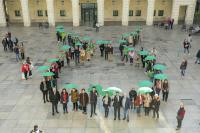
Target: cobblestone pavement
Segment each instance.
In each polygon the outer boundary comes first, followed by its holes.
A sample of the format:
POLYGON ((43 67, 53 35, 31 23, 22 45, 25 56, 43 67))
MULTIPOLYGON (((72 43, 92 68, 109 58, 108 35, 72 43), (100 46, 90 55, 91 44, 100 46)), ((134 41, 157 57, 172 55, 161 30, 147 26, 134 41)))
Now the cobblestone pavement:
MULTIPOLYGON (((8 30, 12 32, 12 35, 16 36, 21 40, 25 41, 26 56, 30 56, 33 60, 35 67, 32 80, 22 81, 20 71, 20 63, 15 62, 15 55, 12 53, 4 53, 1 46, 0 61, 0 71, 1 69, 0 81, 0 133, 27 133, 32 129, 34 124, 38 124, 41 129, 47 133, 120 133, 175 133, 176 121, 176 115, 181 98, 185 104, 186 115, 183 121, 183 128, 177 133, 200 133, 200 127, 200 65, 194 64, 196 52, 200 47, 199 43, 200 41, 200 36, 193 36, 191 55, 183 55, 182 43, 187 34, 180 31, 179 27, 172 31, 167 31, 158 28, 143 26, 143 41, 141 45, 148 49, 154 46, 158 49, 158 62, 166 64, 168 69, 164 71, 169 77, 170 88, 169 101, 166 103, 161 101, 160 119, 156 120, 152 118, 152 112, 150 117, 145 117, 143 113, 141 117, 137 117, 136 113, 132 112, 130 116, 130 122, 120 121, 113 121, 113 108, 111 108, 111 112, 108 119, 104 119, 104 113, 100 99, 97 109, 98 115, 93 118, 83 115, 81 111, 73 113, 71 103, 69 109, 69 114, 65 115, 62 112, 62 107, 59 103, 59 114, 53 117, 51 114, 51 103, 44 104, 42 98, 42 94, 39 89, 39 84, 42 78, 37 70, 37 65, 46 64, 46 59, 55 56, 57 52, 56 40, 55 33, 53 28, 48 31, 41 31, 35 27, 27 28, 14 26, 9 28, 0 28, 0 37, 8 30), (186 77, 181 81, 179 67, 183 57, 188 58, 188 68, 186 72, 186 77)), ((86 62, 84 66, 74 67, 74 61, 70 67, 65 67, 62 71, 61 77, 58 84, 71 83, 76 83, 83 87, 87 88, 90 83, 101 83, 103 87, 114 86, 121 88, 126 92, 133 87, 137 87, 136 83, 147 78, 142 69, 136 68, 127 64, 123 65, 120 60, 117 41, 120 37, 120 34, 124 32, 133 31, 135 27, 110 26, 101 28, 99 33, 94 32, 94 29, 87 27, 81 27, 77 28, 65 27, 66 31, 75 31, 82 35, 87 35, 91 36, 95 39, 111 39, 115 48, 115 56, 113 62, 108 62, 101 58, 98 51, 93 58, 91 62, 86 62)), ((90 106, 87 111, 90 112, 90 106)), ((139 49, 138 45, 135 49, 139 49)))

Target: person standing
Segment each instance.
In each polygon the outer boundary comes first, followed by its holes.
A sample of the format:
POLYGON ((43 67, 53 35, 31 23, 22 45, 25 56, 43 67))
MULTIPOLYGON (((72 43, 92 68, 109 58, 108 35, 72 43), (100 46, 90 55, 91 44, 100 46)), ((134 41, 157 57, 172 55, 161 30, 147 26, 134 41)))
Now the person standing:
POLYGON ((100 26, 98 22, 96 24, 96 32, 100 32, 99 31, 100 26))
POLYGON ((116 96, 115 94, 113 101, 114 113, 114 119, 115 121, 118 113, 118 120, 120 120, 120 109, 122 105, 122 98, 123 97, 119 96, 119 92, 116 92, 116 96))
POLYGON ((21 59, 24 60, 25 58, 25 52, 23 42, 20 47, 21 59))
POLYGON ((67 105, 69 100, 68 101, 69 97, 69 96, 66 90, 67 89, 62 89, 61 96, 60 100, 61 100, 62 105, 63 103, 63 111, 64 115, 66 113, 68 113, 68 109, 67 105))
POLYGON ((141 94, 138 94, 134 103, 137 110, 137 115, 140 116, 141 111, 141 107, 143 103, 143 99, 141 94))
POLYGON ((108 59, 110 62, 113 61, 113 48, 111 44, 109 46, 108 59))
POLYGON ((145 116, 149 116, 150 106, 150 104, 152 100, 151 96, 148 94, 147 93, 144 97, 144 104, 145 112, 145 116))
POLYGON ((32 71, 34 66, 33 65, 32 60, 31 62, 30 57, 27 57, 26 60, 27 65, 28 64, 30 69, 28 75, 30 76, 28 77, 32 77, 32 71))
POLYGON ((185 39, 183 43, 184 51, 185 54, 187 50, 188 55, 189 53, 189 49, 190 45, 189 47, 189 42, 185 39))
POLYGON ((180 107, 177 113, 177 118, 176 116, 177 120, 177 125, 178 123, 176 130, 179 130, 181 128, 182 124, 182 120, 183 120, 185 115, 185 111, 183 103, 182 104, 181 102, 180 107))
POLYGON ((104 48, 105 50, 104 44, 102 44, 98 47, 100 48, 101 56, 102 58, 104 55, 104 48))
POLYGON ((200 49, 199 49, 196 55, 196 59, 195 64, 197 63, 200 64, 200 49))
MULTIPOLYGON (((133 87, 129 92, 129 97, 132 102, 131 107, 131 109, 133 109, 133 105, 135 104, 133 104, 137 96, 137 93, 135 89, 133 87)), ((135 110, 135 105, 134 108, 135 110)))
POLYGON ((123 51, 124 47, 122 43, 121 42, 119 47, 121 58, 123 55, 123 51))
POLYGON ((70 61, 71 55, 70 54, 71 52, 70 51, 66 51, 65 53, 67 64, 69 67, 70 65, 70 61))
POLYGON ((107 44, 105 47, 105 60, 109 60, 108 59, 109 48, 107 44))
POLYGON ((105 93, 107 94, 103 97, 102 102, 103 100, 103 105, 105 112, 105 118, 108 118, 109 110, 110 105, 111 103, 111 99, 108 93, 105 93))
POLYGON ((55 109, 56 113, 60 113, 58 111, 57 105, 58 107, 58 103, 60 100, 60 95, 58 91, 57 92, 56 88, 53 88, 53 91, 51 91, 50 95, 49 99, 50 97, 50 101, 52 104, 52 115, 54 115, 54 111, 55 109))
POLYGON ((162 86, 162 90, 163 96, 162 100, 166 102, 167 102, 169 92, 169 88, 168 81, 169 80, 165 79, 162 86))
POLYGON ((85 114, 87 114, 87 107, 89 100, 89 96, 88 95, 85 91, 85 89, 82 89, 79 97, 80 106, 82 107, 83 111, 82 113, 85 114))
POLYGON ((129 35, 128 40, 129 46, 133 45, 133 36, 131 35, 129 35))
POLYGON ((181 64, 180 67, 181 73, 181 77, 182 79, 185 75, 185 71, 187 67, 187 61, 188 60, 184 59, 181 64))
POLYGON ((18 62, 20 60, 19 53, 19 48, 17 44, 15 44, 14 51, 16 55, 16 61, 18 62))
POLYGON ((129 53, 130 60, 130 64, 133 65, 134 56, 135 54, 133 50, 132 49, 129 53))
POLYGON ((4 52, 8 51, 7 50, 7 42, 5 36, 2 41, 2 44, 4 48, 4 52))
POLYGON ((74 51, 75 57, 75 63, 77 66, 80 62, 80 52, 77 46, 74 51))
POLYGON ((187 39, 186 39, 189 44, 190 49, 192 47, 191 42, 192 44, 192 38, 191 34, 188 34, 188 35, 187 39))
POLYGON ((128 61, 128 48, 126 47, 124 47, 123 52, 124 55, 122 60, 123 62, 126 57, 126 64, 128 61))
POLYGON ((71 92, 71 100, 73 104, 73 111, 78 111, 78 92, 74 87, 71 92))
POLYGON ((159 111, 160 103, 160 99, 158 95, 159 94, 155 94, 155 95, 152 101, 153 114, 153 118, 155 118, 155 113, 157 116, 157 120, 159 117, 159 111))
POLYGON ((174 21, 173 17, 171 20, 171 29, 173 29, 174 21))
POLYGON ((124 116, 123 120, 127 119, 127 122, 129 122, 129 114, 131 107, 131 100, 130 99, 126 94, 125 92, 122 100, 122 106, 124 110, 124 116))
POLYGON ((21 78, 24 79, 25 77, 26 81, 28 78, 28 76, 27 76, 30 70, 29 65, 25 62, 24 62, 21 69, 22 73, 24 76, 21 77, 24 77, 24 78, 21 78))
POLYGON ((48 97, 48 89, 45 83, 45 81, 41 81, 40 86, 40 90, 41 90, 43 94, 43 99, 45 104, 47 100, 48 103, 49 102, 48 97))
POLYGON ((82 48, 81 47, 80 54, 80 60, 81 64, 84 64, 86 54, 84 49, 82 48))
POLYGON ((93 88, 93 89, 90 93, 90 99, 91 109, 91 113, 90 117, 92 117, 93 114, 97 115, 96 112, 97 96, 97 93, 95 88, 93 88))

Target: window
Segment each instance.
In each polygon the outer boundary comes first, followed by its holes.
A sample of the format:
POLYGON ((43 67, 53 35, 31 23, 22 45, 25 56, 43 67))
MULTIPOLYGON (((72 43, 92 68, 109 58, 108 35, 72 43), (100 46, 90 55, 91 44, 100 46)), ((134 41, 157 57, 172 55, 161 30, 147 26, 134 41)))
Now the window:
POLYGON ((45 12, 45 16, 48 16, 48 13, 46 9, 45 12))
POLYGON ((129 16, 133 16, 133 10, 129 10, 129 16))
POLYGON ((21 14, 19 10, 15 10, 15 16, 17 17, 21 16, 21 14))
POLYGON ((113 10, 113 16, 118 16, 118 10, 113 10))
POLYGON ((66 16, 66 14, 65 10, 60 10, 60 16, 66 16))
POLYGON ((136 12, 135 16, 141 16, 141 10, 136 10, 136 12))
POLYGON ((158 12, 158 16, 164 16, 164 10, 159 10, 158 12))
POLYGON ((154 10, 154 16, 156 16, 156 10, 154 10))
POLYGON ((37 10, 37 15, 39 16, 43 16, 43 11, 41 10, 37 10))

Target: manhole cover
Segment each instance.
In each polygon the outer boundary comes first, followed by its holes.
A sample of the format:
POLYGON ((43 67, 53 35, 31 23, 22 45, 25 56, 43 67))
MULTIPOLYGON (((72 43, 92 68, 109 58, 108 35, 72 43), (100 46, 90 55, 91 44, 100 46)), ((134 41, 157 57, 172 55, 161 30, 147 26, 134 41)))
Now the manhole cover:
POLYGON ((194 103, 193 99, 180 99, 183 103, 185 105, 195 105, 195 101, 194 103))
POLYGON ((41 66, 45 64, 43 63, 35 63, 34 67, 35 66, 41 66))
POLYGON ((123 63, 116 63, 117 66, 125 66, 125 64, 123 63))

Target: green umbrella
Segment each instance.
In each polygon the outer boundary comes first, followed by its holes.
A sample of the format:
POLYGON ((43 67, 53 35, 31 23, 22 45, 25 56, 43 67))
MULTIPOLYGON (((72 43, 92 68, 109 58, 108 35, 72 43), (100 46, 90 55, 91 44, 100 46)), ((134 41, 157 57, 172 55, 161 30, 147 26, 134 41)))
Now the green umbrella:
POLYGON ((73 88, 77 89, 79 87, 75 84, 66 84, 65 83, 64 88, 69 89, 73 89, 73 88))
POLYGON ((114 92, 115 91, 107 90, 101 90, 103 91, 99 94, 102 96, 105 96, 107 92, 109 95, 109 96, 113 96, 114 92))
POLYGON ((45 71, 51 68, 49 67, 51 66, 39 66, 38 69, 40 71, 45 71))
POLYGON ((44 76, 52 76, 56 75, 52 72, 45 72, 40 75, 44 76))
POLYGON ((124 40, 120 40, 118 41, 121 45, 121 43, 126 43, 128 41, 124 40))
POLYGON ((163 74, 155 74, 154 77, 156 79, 163 80, 167 79, 167 75, 163 74))
POLYGON ((98 45, 104 44, 104 41, 102 40, 97 40, 96 43, 98 45))
POLYGON ((139 51, 139 55, 148 55, 148 51, 139 51))
POLYGON ((64 29, 64 26, 60 25, 56 26, 56 29, 64 29))
POLYGON ((89 92, 93 90, 94 87, 100 95, 101 94, 103 87, 99 84, 95 84, 93 85, 94 84, 90 85, 90 87, 88 89, 89 92))
POLYGON ((145 80, 138 83, 139 88, 140 87, 152 87, 153 85, 153 83, 152 82, 148 80, 145 80))
POLYGON ((133 51, 135 49, 133 47, 129 47, 128 50, 129 51, 133 51))
POLYGON ((85 36, 81 39, 84 41, 88 41, 92 40, 90 37, 86 36, 85 36))
POLYGON ((161 64, 157 64, 152 67, 156 70, 165 70, 166 68, 167 67, 161 64))
POLYGON ((112 91, 122 92, 123 91, 119 88, 115 87, 109 87, 105 90, 112 91))
POLYGON ((156 60, 156 57, 154 56, 148 56, 144 59, 147 60, 156 60))
POLYGON ((105 39, 104 44, 111 44, 112 42, 113 41, 106 40, 105 39))
POLYGON ((78 42, 74 45, 78 46, 82 46, 83 45, 79 42, 78 42))
POLYGON ((65 32, 64 29, 56 29, 56 31, 61 33, 65 32))
POLYGON ((65 51, 71 48, 70 47, 69 45, 65 45, 61 47, 60 50, 64 50, 65 51))
POLYGON ((121 35, 123 36, 121 37, 129 37, 129 33, 125 33, 121 35))
POLYGON ((139 94, 151 93, 153 90, 151 88, 147 87, 142 87, 138 89, 137 92, 139 94))
POLYGON ((51 63, 59 61, 59 59, 57 58, 51 58, 47 60, 49 61, 47 62, 51 63))

